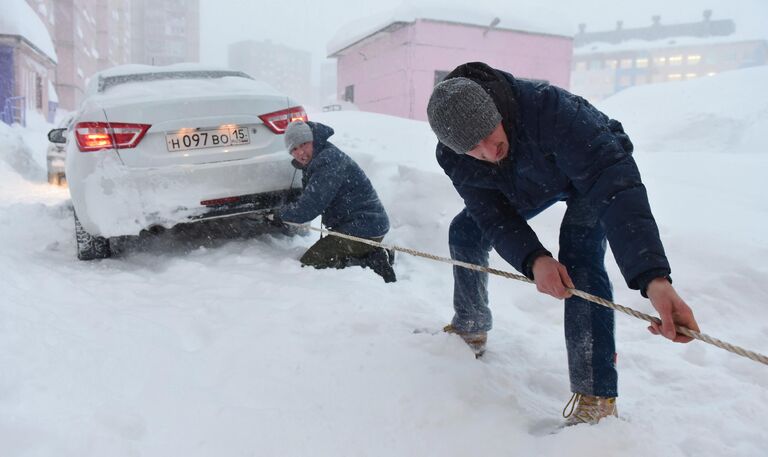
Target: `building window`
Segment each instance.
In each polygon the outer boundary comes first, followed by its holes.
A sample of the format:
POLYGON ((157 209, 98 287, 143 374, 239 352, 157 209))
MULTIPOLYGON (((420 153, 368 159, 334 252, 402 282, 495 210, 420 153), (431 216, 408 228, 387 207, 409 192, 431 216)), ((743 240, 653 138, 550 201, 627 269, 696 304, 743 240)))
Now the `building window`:
POLYGON ((594 69, 601 69, 603 64, 604 63, 600 60, 591 60, 589 64, 589 69, 593 70, 594 69))
POLYGON ((620 63, 620 68, 624 69, 628 69, 633 67, 634 60, 632 59, 622 59, 620 63))
POLYGON ((687 56, 687 61, 688 65, 693 65, 698 64, 701 60, 701 55, 691 55, 687 56))
POLYGON ((637 58, 635 62, 635 67, 638 68, 647 68, 649 64, 649 59, 647 58, 637 58))
POLYGON ((435 86, 444 80, 445 78, 449 73, 449 71, 435 70, 434 75, 434 84, 435 86))
POLYGON ((36 107, 38 110, 42 110, 43 104, 42 78, 36 74, 35 77, 35 91, 36 107))
POLYGON ((679 55, 677 56, 673 56, 669 57, 669 65, 672 66, 678 66, 682 64, 683 60, 683 56, 679 55))
POLYGON ((666 57, 658 57, 654 58, 654 65, 657 66, 662 66, 666 65, 667 60, 666 57))
POLYGON ((615 69, 617 68, 618 62, 617 60, 613 59, 608 59, 610 60, 606 60, 605 63, 606 68, 615 69))
POLYGON ((678 81, 682 79, 682 74, 676 73, 674 74, 669 74, 668 76, 668 80, 673 81, 678 81))
POLYGON ((632 85, 633 85, 632 80, 632 78, 628 75, 622 75, 619 80, 619 85, 622 87, 628 87, 632 85))
POLYGON ((354 103, 354 85, 350 85, 345 87, 344 95, 343 99, 349 102, 354 103))
POLYGON ((688 73, 685 75, 686 79, 693 79, 697 77, 697 74, 695 73, 688 73))

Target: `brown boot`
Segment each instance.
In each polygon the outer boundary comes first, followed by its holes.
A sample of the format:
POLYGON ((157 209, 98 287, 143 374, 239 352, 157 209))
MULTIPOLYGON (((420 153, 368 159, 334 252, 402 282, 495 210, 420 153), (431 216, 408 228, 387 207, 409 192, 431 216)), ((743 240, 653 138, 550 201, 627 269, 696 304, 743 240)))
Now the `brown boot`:
POLYGON ((480 332, 458 332, 451 324, 444 326, 443 331, 450 334, 455 334, 461 337, 467 345, 471 348, 474 353, 476 358, 480 358, 485 352, 487 340, 487 332, 482 331, 480 332))
POLYGON ((592 425, 597 424, 602 418, 610 416, 618 417, 616 402, 616 397, 602 397, 585 395, 574 393, 570 400, 566 405, 563 411, 563 417, 567 419, 565 420, 564 427, 586 423, 592 425), (566 415, 566 411, 570 405, 570 410, 566 415))

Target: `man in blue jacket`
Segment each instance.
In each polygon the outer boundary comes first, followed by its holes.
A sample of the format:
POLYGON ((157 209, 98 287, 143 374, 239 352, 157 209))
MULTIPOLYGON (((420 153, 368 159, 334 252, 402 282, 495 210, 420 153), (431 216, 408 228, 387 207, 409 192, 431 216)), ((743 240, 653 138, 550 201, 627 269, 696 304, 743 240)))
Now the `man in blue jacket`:
MULTIPOLYGON (((435 87, 427 106, 429 122, 438 139, 436 158, 466 205, 453 220, 448 233, 452 259, 486 266, 491 246, 516 269, 534 281, 539 291, 565 301, 565 334, 574 407, 565 424, 592 423, 616 413, 617 381, 613 311, 571 295, 567 288, 575 288, 612 300, 612 288, 603 263, 608 240, 627 285, 649 298, 662 319, 662 326, 652 325, 649 330, 679 343, 692 340, 675 332, 675 324, 698 330, 692 311, 672 288, 669 266, 638 169, 631 154, 634 147, 618 121, 609 118, 580 97, 548 84, 522 80, 478 62, 460 65, 435 87), (558 262, 542 244, 526 221, 560 200, 568 204, 560 229, 558 262)), ((445 329, 462 337, 481 356, 492 322, 488 305, 487 274, 454 267, 454 319, 445 329)))
MULTIPOLYGON (((362 169, 348 156, 327 140, 334 132, 332 128, 321 123, 294 121, 287 128, 285 134, 285 144, 294 159, 293 164, 303 172, 303 192, 297 201, 282 208, 276 215, 277 220, 302 224, 311 221, 321 214, 323 224, 332 231, 380 242, 389 230, 389 220, 376 192, 362 169)), ((391 265, 393 258, 386 250, 363 243, 335 236, 326 236, 310 247, 300 260, 303 265, 319 268, 342 268, 352 265, 369 267, 387 282, 396 282, 396 275, 391 265)))

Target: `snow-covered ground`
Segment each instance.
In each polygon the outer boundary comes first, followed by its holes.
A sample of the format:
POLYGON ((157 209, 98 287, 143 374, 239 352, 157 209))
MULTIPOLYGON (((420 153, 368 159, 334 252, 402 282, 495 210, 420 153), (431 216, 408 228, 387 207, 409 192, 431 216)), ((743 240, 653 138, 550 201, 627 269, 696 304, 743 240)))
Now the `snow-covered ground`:
MULTIPOLYGON (((0 456, 432 456, 765 456, 768 442, 762 418, 768 404, 768 368, 697 341, 681 346, 648 334, 642 321, 617 314, 620 379, 619 419, 553 433, 569 393, 562 329, 562 304, 525 284, 492 277, 490 289, 495 321, 486 356, 478 362, 457 336, 412 333, 415 328, 438 329, 452 318, 450 266, 400 254, 396 266, 399 282, 387 285, 368 269, 312 270, 300 268, 297 259, 315 238, 270 237, 214 242, 173 242, 168 238, 130 249, 120 258, 85 263, 75 260, 72 216, 66 190, 44 184, 38 147, 18 138, 43 133, 0 126, 0 456)), ((703 332, 763 353, 768 352, 768 294, 764 286, 768 273, 768 206, 762 189, 768 167, 768 120, 767 67, 688 82, 636 88, 605 102, 601 107, 623 122, 638 146, 636 153, 672 265, 676 287, 694 309, 703 332)), ((365 168, 390 213, 393 228, 387 242, 447 256, 447 227, 462 203, 433 160, 434 138, 425 123, 359 112, 336 112, 310 116, 337 129, 332 140, 365 168)), ((609 255, 609 267, 619 303, 650 313, 650 303, 626 287, 609 255)), ((532 221, 546 246, 555 250, 561 205, 532 221)), ((494 255, 491 265, 507 270, 511 268, 494 255)))

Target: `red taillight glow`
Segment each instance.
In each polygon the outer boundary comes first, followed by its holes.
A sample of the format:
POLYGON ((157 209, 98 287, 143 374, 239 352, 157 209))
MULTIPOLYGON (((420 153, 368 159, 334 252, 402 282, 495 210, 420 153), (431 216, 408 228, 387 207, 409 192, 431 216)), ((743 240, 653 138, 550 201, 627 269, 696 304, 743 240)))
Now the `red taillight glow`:
POLYGON ((200 204, 204 206, 216 206, 233 203, 238 203, 241 199, 241 197, 226 197, 224 198, 208 200, 201 201, 200 204))
POLYGON ((75 125, 75 137, 79 148, 81 152, 89 152, 112 148, 117 149, 133 148, 137 146, 143 137, 151 126, 146 124, 94 122, 82 122, 75 125))
POLYGON ((290 108, 271 113, 260 115, 259 117, 264 123, 273 133, 280 134, 284 133, 289 123, 296 120, 308 121, 308 117, 303 107, 299 106, 290 108))

